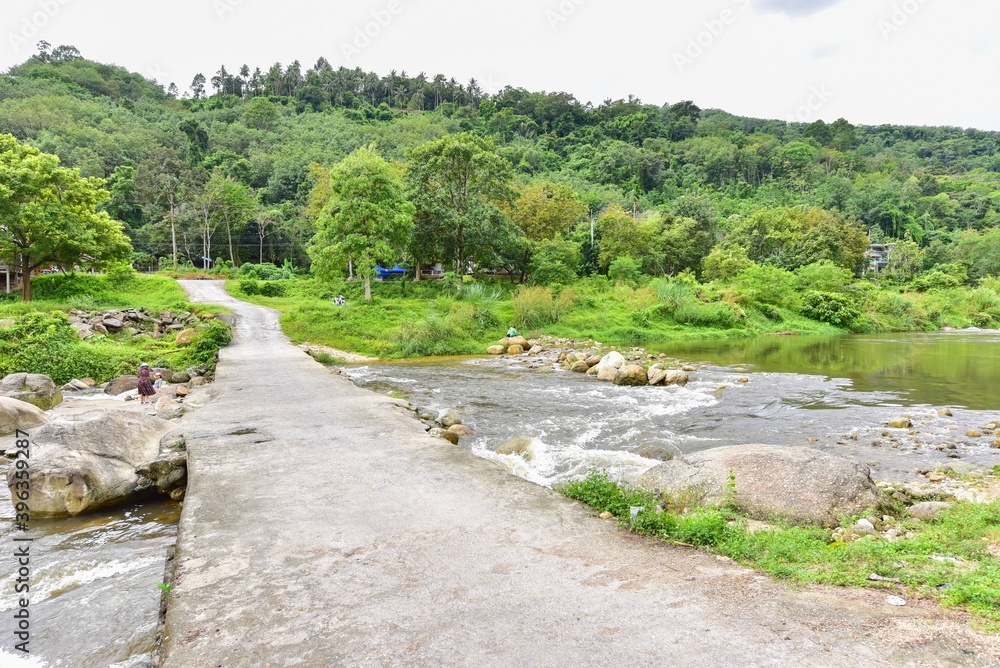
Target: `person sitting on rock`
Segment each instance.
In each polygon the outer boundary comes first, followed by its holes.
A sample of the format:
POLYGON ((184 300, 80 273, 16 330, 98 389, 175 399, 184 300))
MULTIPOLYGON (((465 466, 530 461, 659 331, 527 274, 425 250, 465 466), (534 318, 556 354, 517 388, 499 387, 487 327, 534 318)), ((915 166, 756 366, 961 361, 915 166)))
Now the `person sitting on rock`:
POLYGON ((154 376, 155 379, 153 383, 153 387, 157 392, 165 385, 165 381, 164 381, 160 372, 156 372, 154 376))
POLYGON ((518 336, 518 334, 514 326, 511 326, 508 331, 507 336, 509 338, 513 338, 518 336))

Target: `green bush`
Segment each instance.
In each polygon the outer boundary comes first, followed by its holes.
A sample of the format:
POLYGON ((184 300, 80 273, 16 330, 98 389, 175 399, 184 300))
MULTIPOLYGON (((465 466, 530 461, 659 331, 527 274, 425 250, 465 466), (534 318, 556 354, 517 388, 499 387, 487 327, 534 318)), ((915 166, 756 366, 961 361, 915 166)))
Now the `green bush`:
POLYGON ((796 276, 786 270, 772 266, 764 266, 754 264, 741 272, 733 285, 741 303, 752 305, 768 304, 775 306, 789 306, 796 298, 796 276))
POLYGON ((798 289, 803 292, 811 290, 829 293, 844 291, 854 280, 853 274, 849 271, 838 266, 827 260, 818 262, 800 267, 794 271, 798 284, 798 289))
POLYGON ((625 283, 631 285, 637 285, 642 281, 641 263, 627 255, 618 258, 611 263, 608 269, 608 278, 612 281, 625 283))
POLYGON ((239 291, 245 295, 250 296, 260 295, 262 290, 262 285, 261 281, 251 278, 244 278, 239 282, 238 287, 239 291))
POLYGON ((862 314, 852 298, 848 295, 810 291, 805 296, 801 314, 808 318, 848 329, 852 328, 862 314))
POLYGON ((914 289, 920 292, 927 292, 935 290, 945 290, 959 287, 963 282, 959 278, 944 272, 936 270, 925 273, 913 280, 912 285, 914 289))
POLYGON ((285 280, 294 278, 294 274, 289 266, 278 267, 271 263, 254 264, 246 263, 239 268, 239 276, 246 278, 253 278, 266 281, 285 280))
POLYGON ((210 320, 201 325, 201 330, 194 342, 185 352, 185 356, 191 363, 211 366, 214 362, 215 356, 219 349, 229 344, 232 338, 232 332, 229 326, 218 320, 210 320))
POLYGON ((267 297, 285 297, 285 287, 281 283, 273 282, 264 282, 260 288, 259 295, 267 297))
POLYGON ((723 329, 730 329, 736 327, 738 323, 738 319, 732 308, 724 302, 716 302, 705 304, 700 302, 686 303, 676 310, 674 314, 675 321, 681 324, 686 324, 699 327, 711 327, 723 329))
POLYGON ((513 296, 511 300, 517 323, 528 329, 558 323, 563 312, 572 305, 575 295, 572 290, 565 289, 555 296, 550 288, 537 286, 522 286, 513 296))
POLYGON ((580 268, 580 248, 579 244, 559 239, 542 241, 535 252, 529 268, 532 283, 545 286, 554 285, 568 285, 576 279, 580 268))

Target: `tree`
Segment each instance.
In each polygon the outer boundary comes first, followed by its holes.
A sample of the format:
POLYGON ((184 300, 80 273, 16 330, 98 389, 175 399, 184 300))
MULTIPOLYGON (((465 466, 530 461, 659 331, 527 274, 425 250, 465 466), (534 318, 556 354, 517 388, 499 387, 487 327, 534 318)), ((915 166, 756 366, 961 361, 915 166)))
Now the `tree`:
POLYGON ((237 267, 241 264, 233 242, 234 236, 238 239, 248 222, 253 219, 259 208, 259 203, 257 197, 252 188, 238 182, 216 171, 209 182, 207 189, 212 192, 218 206, 218 215, 226 229, 231 262, 237 267))
POLYGON ((526 244, 522 259, 522 267, 526 269, 536 248, 542 241, 549 241, 569 233, 574 224, 586 216, 587 210, 568 186, 555 184, 546 181, 529 185, 520 189, 518 198, 508 210, 509 215, 531 243, 526 244))
POLYGON ((415 208, 405 197, 399 171, 376 154, 373 145, 356 150, 330 171, 331 196, 315 223, 317 232, 308 251, 320 276, 340 275, 349 262, 353 264, 355 273, 365 280, 365 301, 371 301, 371 282, 379 262, 395 263, 405 247, 412 231, 415 208))
POLYGON ((497 260, 499 250, 518 236, 500 206, 513 200, 513 192, 510 186, 511 170, 509 163, 498 155, 492 140, 466 132, 447 136, 414 149, 409 154, 410 162, 407 177, 409 195, 416 207, 418 225, 432 229, 443 236, 445 254, 454 264, 457 273, 464 276, 468 271, 470 262, 478 260, 485 263, 497 260))
POLYGON ((136 188, 146 202, 152 213, 160 209, 165 209, 166 219, 169 225, 171 235, 173 270, 178 270, 177 214, 191 176, 189 166, 172 149, 164 147, 156 147, 139 166, 136 175, 136 188))
POLYGON ((81 178, 78 170, 62 167, 58 157, 19 143, 12 135, 0 135, 0 256, 12 262, 19 257, 22 277, 22 300, 31 301, 31 274, 44 264, 55 264, 67 269, 80 264, 100 267, 108 262, 127 258, 132 249, 120 222, 112 220, 106 212, 98 211, 97 207, 110 199, 101 179, 81 178))
POLYGON ((618 205, 614 204, 600 217, 598 224, 601 230, 601 248, 599 258, 599 265, 606 270, 617 258, 626 256, 640 257, 646 249, 646 239, 638 222, 618 205))
POLYGON ((206 79, 204 75, 198 72, 194 77, 190 86, 193 98, 196 100, 203 98, 205 94, 205 89, 206 79))

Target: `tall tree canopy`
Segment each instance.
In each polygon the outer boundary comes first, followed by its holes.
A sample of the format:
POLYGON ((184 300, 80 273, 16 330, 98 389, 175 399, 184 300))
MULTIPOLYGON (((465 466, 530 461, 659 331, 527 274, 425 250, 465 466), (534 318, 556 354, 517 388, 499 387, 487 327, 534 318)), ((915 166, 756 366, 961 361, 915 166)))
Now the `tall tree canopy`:
POLYGON ((373 146, 367 146, 356 150, 330 171, 330 198, 315 222, 317 233, 314 237, 309 251, 319 275, 342 275, 350 261, 356 274, 365 281, 365 301, 371 301, 371 282, 379 262, 394 263, 398 260, 412 232, 414 207, 405 197, 399 170, 377 155, 373 146))
POLYGON ((416 206, 418 224, 444 241, 444 259, 453 261, 457 274, 467 274, 469 263, 497 261, 497 249, 510 246, 509 239, 520 235, 500 207, 513 199, 514 193, 510 185, 511 171, 509 163, 498 155, 492 140, 469 133, 460 133, 429 142, 409 152, 408 192, 416 206))
POLYGON ((128 238, 124 235, 122 223, 112 220, 106 212, 96 209, 110 198, 101 180, 81 177, 78 170, 62 167, 58 157, 20 143, 12 135, 0 135, 0 256, 10 263, 19 261, 22 277, 22 300, 31 301, 31 273, 47 263, 70 269, 77 265, 102 266, 108 262, 127 258, 131 250, 128 238))

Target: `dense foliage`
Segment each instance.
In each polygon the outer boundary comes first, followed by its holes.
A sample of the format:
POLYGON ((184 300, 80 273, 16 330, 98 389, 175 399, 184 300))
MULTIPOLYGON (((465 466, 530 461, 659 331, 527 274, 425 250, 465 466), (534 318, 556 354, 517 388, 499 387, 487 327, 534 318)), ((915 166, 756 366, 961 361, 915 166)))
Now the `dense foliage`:
MULTIPOLYGON (((733 285, 732 303, 750 300, 776 307, 801 308, 841 327, 882 328, 865 316, 874 297, 863 285, 845 297, 832 297, 849 286, 808 285, 820 295, 788 295, 782 305, 753 286, 794 272, 798 282, 825 277, 799 271, 825 262, 858 278, 868 273, 868 243, 894 243, 879 282, 928 294, 968 286, 1000 273, 1000 133, 948 128, 853 125, 845 120, 807 125, 738 117, 686 101, 659 106, 631 98, 584 104, 568 93, 533 92, 511 87, 489 94, 478 83, 394 72, 385 76, 334 66, 322 58, 314 66, 222 67, 211 77, 198 76, 184 97, 123 69, 85 60, 72 48, 43 46, 39 54, 0 77, 0 131, 59 158, 85 177, 106 178, 108 214, 125 223, 138 258, 149 264, 174 255, 195 266, 239 266, 248 261, 310 267, 309 244, 333 217, 325 208, 341 184, 335 167, 353 152, 368 146, 402 178, 405 198, 415 206, 412 233, 397 259, 417 271, 439 262, 457 274, 495 271, 543 285, 565 285, 584 275, 605 274, 630 284, 689 271, 699 279, 733 285)), ((331 274, 352 272, 351 253, 372 256, 362 245, 337 255, 331 274)), ((695 321, 706 317, 698 305, 687 305, 681 315, 695 321)))

